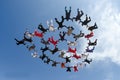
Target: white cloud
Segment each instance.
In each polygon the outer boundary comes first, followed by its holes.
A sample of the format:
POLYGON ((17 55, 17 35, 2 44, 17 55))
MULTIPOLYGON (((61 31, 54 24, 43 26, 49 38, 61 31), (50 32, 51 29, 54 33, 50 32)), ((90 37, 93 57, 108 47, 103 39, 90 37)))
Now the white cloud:
POLYGON ((120 12, 117 10, 119 9, 111 4, 113 3, 108 0, 102 0, 101 3, 98 4, 100 5, 96 4, 95 5, 90 7, 91 8, 93 12, 91 12, 91 15, 95 17, 97 20, 96 22, 98 23, 98 27, 99 27, 98 31, 96 31, 96 33, 98 37, 98 45, 96 47, 94 54, 92 55, 93 59, 94 57, 96 61, 105 60, 109 60, 115 63, 120 65, 120 47, 119 49, 120 43, 120 12))

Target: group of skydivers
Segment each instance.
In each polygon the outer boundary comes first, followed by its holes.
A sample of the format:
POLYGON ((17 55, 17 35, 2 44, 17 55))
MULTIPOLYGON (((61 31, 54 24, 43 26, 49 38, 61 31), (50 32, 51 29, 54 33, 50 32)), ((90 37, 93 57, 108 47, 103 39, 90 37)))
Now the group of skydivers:
POLYGON ((81 67, 86 66, 86 63, 89 64, 92 62, 92 59, 88 59, 89 54, 84 54, 87 53, 92 53, 94 51, 95 47, 97 44, 97 39, 94 40, 96 41, 91 41, 90 38, 92 38, 94 36, 94 32, 93 31, 98 28, 96 23, 95 22, 93 26, 89 26, 88 24, 91 20, 91 18, 87 16, 87 14, 85 15, 86 19, 85 20, 81 20, 81 18, 84 14, 82 10, 77 9, 77 15, 75 17, 71 17, 71 8, 70 6, 68 11, 66 6, 65 9, 65 17, 63 16, 61 16, 61 21, 60 21, 56 18, 55 17, 55 21, 58 25, 58 27, 56 28, 54 27, 52 19, 49 23, 49 21, 47 21, 48 28, 46 28, 41 24, 38 25, 38 31, 37 29, 32 33, 29 32, 29 30, 26 30, 24 33, 23 39, 21 40, 19 40, 15 38, 16 42, 17 46, 18 45, 22 44, 26 46, 26 47, 29 51, 33 51, 33 53, 31 53, 32 57, 41 59, 44 63, 49 64, 51 63, 52 66, 55 67, 59 64, 60 64, 61 68, 66 68, 67 73, 68 72, 71 72, 71 69, 73 69, 75 73, 76 71, 77 73, 79 65, 81 67), (71 26, 68 26, 64 25, 64 21, 66 20, 67 21, 71 20, 72 22, 75 21, 80 22, 82 26, 86 26, 86 28, 91 32, 88 34, 86 34, 82 32, 82 29, 79 34, 77 34, 73 33, 75 27, 71 26), (85 50, 83 54, 77 54, 77 48, 72 48, 72 47, 77 45, 77 40, 82 37, 87 39, 88 41, 88 45, 85 50), (38 52, 36 50, 36 46, 33 42, 33 37, 39 37, 40 39, 40 43, 44 45, 44 47, 41 47, 40 50, 43 53, 40 55, 38 55, 38 52), (64 61, 66 62, 58 62, 54 60, 53 60, 48 56, 44 53, 47 51, 49 51, 53 56, 55 53, 59 53, 58 57, 66 60, 64 61), (45 34, 50 31, 53 32, 55 32, 57 30, 61 32, 59 32, 59 39, 55 40, 55 37, 53 36, 50 37, 46 40, 44 37, 45 34), (68 46, 68 50, 60 50, 57 45, 61 42, 64 42, 62 41, 66 41, 66 42, 68 46), (66 64, 71 62, 71 58, 74 58, 78 60, 80 59, 84 59, 80 62, 82 63, 77 63, 77 64, 73 66, 68 65, 66 64), (66 36, 73 36, 74 41, 70 41, 66 39, 66 36), (59 30, 64 28, 62 27, 64 27, 68 30, 66 31, 61 31, 59 30), (50 49, 49 45, 53 45, 54 47, 54 49, 50 49), (66 53, 70 53, 72 55, 68 56, 65 56, 66 53), (27 45, 27 43, 33 44, 31 45, 27 45), (92 49, 89 48, 92 46, 92 49))

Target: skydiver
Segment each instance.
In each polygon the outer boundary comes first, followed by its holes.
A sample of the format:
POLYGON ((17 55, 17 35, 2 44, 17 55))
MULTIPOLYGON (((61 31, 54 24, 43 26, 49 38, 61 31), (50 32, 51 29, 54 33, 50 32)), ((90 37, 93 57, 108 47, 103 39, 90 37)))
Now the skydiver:
POLYGON ((65 37, 66 33, 64 31, 59 33, 60 39, 58 40, 65 41, 63 40, 67 41, 67 39, 65 39, 65 37))
POLYGON ((38 53, 36 51, 33 53, 31 53, 31 55, 33 58, 37 58, 38 57, 38 53))
POLYGON ((30 38, 33 38, 34 37, 34 33, 30 33, 27 29, 24 34, 26 36, 30 38))
POLYGON ((88 46, 96 46, 97 44, 97 39, 93 42, 92 42, 89 40, 88 46))
POLYGON ((91 18, 87 16, 87 13, 86 15, 86 19, 83 21, 79 21, 82 23, 82 27, 84 25, 89 26, 87 25, 91 20, 91 18))
POLYGON ((41 43, 45 44, 45 46, 49 45, 50 44, 49 41, 45 41, 45 39, 43 37, 41 40, 41 43))
POLYGON ((65 68, 65 66, 66 68, 65 63, 62 62, 61 64, 61 68, 65 68))
POLYGON ((61 51, 59 57, 64 58, 65 52, 63 51, 61 51))
POLYGON ((51 60, 49 60, 51 59, 47 57, 46 56, 47 60, 44 60, 44 64, 45 63, 49 64, 51 60))
POLYGON ((82 59, 83 58, 86 58, 90 55, 88 54, 81 54, 82 59))
POLYGON ((66 33, 69 37, 72 33, 74 29, 73 26, 70 26, 65 28, 69 29, 68 30, 66 33))
POLYGON ((85 58, 83 62, 85 62, 89 64, 92 62, 92 59, 88 60, 86 57, 86 60, 85 58))
POLYGON ((76 48, 72 49, 73 48, 68 47, 68 51, 66 52, 72 52, 70 53, 76 54, 76 50, 77 52, 76 48))
POLYGON ((67 45, 70 46, 76 46, 77 42, 76 41, 72 42, 73 41, 67 41, 67 45))
POLYGON ((75 53, 72 57, 76 58, 77 59, 81 58, 81 56, 76 54, 75 53))
POLYGON ((59 40, 54 40, 53 36, 50 38, 48 38, 48 41, 54 45, 56 48, 58 41, 59 40))
POLYGON ((45 29, 42 24, 39 24, 38 27, 38 29, 42 31, 43 33, 47 32, 48 29, 45 29))
POLYGON ((41 33, 36 30, 35 29, 34 35, 40 38, 44 37, 43 36, 43 33, 41 31, 41 33))
POLYGON ((79 38, 84 36, 84 34, 81 30, 79 34, 76 34, 72 33, 74 37, 72 38, 75 38, 75 41, 79 38))
POLYGON ((71 55, 70 57, 66 56, 64 59, 66 60, 66 64, 67 63, 72 61, 68 58, 71 58, 71 55))
POLYGON ((26 41, 32 43, 33 39, 32 41, 32 38, 27 38, 24 33, 24 41, 26 41))
POLYGON ((59 62, 53 61, 52 62, 52 66, 54 67, 58 66, 56 65, 60 63, 59 62))
MULTIPOLYGON (((85 60, 81 62, 85 62, 89 64, 92 62, 92 59, 88 59, 89 54, 85 56, 87 57, 84 59, 85 60)), ((85 64, 85 66, 86 66, 86 65, 85 64)))
POLYGON ((77 66, 73 66, 74 72, 77 72, 78 70, 78 64, 77 66))
POLYGON ((49 50, 49 47, 47 46, 46 45, 43 49, 42 46, 40 50, 42 50, 42 54, 43 53, 48 50, 49 50))
POLYGON ((32 46, 28 46, 27 44, 27 47, 29 51, 34 50, 35 52, 35 47, 37 47, 33 44, 32 46))
POLYGON ((94 36, 94 33, 91 31, 89 34, 85 35, 85 39, 86 37, 89 41, 89 37, 90 38, 94 36))
POLYGON ((16 43, 17 45, 24 44, 22 45, 26 45, 25 40, 24 39, 20 40, 17 40, 15 37, 16 43))
POLYGON ((50 23, 48 20, 47 22, 48 28, 49 26, 49 31, 55 31, 54 25, 53 24, 53 20, 51 19, 50 23))
POLYGON ((62 20, 60 21, 56 20, 58 19, 56 17, 55 20, 58 25, 58 31, 60 27, 61 28, 65 27, 65 25, 63 25, 64 19, 64 18, 65 17, 61 16, 62 20))
POLYGON ((71 72, 71 68, 73 67, 68 67, 70 66, 66 67, 68 69, 65 71, 70 72, 71 72))
POLYGON ((45 55, 47 54, 42 53, 43 54, 38 57, 43 60, 48 57, 45 55))
POLYGON ((94 25, 89 27, 88 30, 93 31, 93 30, 98 28, 97 24, 95 23, 94 25))
POLYGON ((50 52, 53 54, 54 54, 59 51, 60 51, 56 46, 52 51, 50 48, 50 52))
POLYGON ((95 48, 94 46, 92 49, 89 49, 89 45, 86 50, 86 52, 91 52, 92 53, 95 48))
POLYGON ((65 15, 66 13, 64 20, 65 18, 68 22, 68 20, 73 20, 70 18, 71 12, 71 7, 69 7, 69 11, 68 12, 66 8, 67 8, 65 5, 65 15))
POLYGON ((72 18, 76 20, 74 21, 76 21, 80 20, 81 22, 81 18, 84 14, 82 10, 80 11, 78 7, 77 12, 77 16, 72 18))

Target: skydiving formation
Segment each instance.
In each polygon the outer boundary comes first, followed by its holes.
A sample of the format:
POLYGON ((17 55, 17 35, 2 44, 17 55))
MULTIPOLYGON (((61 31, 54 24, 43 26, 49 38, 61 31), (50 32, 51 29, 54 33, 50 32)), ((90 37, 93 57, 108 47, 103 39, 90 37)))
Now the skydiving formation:
POLYGON ((65 14, 60 17, 61 18, 56 18, 49 20, 46 21, 46 25, 43 25, 41 22, 38 26, 33 32, 31 32, 27 29, 23 34, 23 38, 21 39, 19 39, 15 38, 14 40, 16 41, 16 45, 20 45, 25 46, 27 50, 31 52, 31 56, 34 58, 38 58, 39 59, 44 63, 49 65, 53 67, 55 67, 59 66, 67 72, 72 72, 70 71, 78 72, 80 67, 81 68, 85 67, 88 65, 94 60, 88 56, 95 53, 94 52, 98 39, 96 39, 94 35, 95 35, 94 31, 99 28, 98 27, 96 21, 92 26, 88 24, 91 22, 91 17, 90 17, 81 10, 78 8, 76 12, 77 14, 72 17, 72 8, 71 6, 67 9, 66 5, 65 8, 65 14), (81 42, 83 39, 87 42, 86 45, 87 45, 85 49, 81 50, 80 50, 83 45, 81 42), (81 26, 69 25, 64 22, 71 22, 69 23, 79 22, 77 23, 81 26), (73 65, 71 65, 74 61, 74 60, 78 61, 73 65), (39 41, 37 42, 36 43, 36 38, 39 41), (56 58, 60 58, 58 59, 56 61, 56 58), (84 29, 80 28, 83 27, 84 29), (55 26, 56 25, 58 26, 55 26), (56 35, 58 36, 55 36, 56 35), (79 52, 80 51, 82 52, 79 52))

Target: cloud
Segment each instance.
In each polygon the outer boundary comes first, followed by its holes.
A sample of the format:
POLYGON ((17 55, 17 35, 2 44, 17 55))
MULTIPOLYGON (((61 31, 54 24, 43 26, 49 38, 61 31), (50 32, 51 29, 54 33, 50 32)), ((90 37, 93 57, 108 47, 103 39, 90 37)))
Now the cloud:
POLYGON ((117 7, 114 6, 111 1, 107 0, 102 0, 101 3, 93 5, 89 8, 91 8, 93 12, 91 12, 91 15, 95 17, 97 19, 96 23, 97 22, 99 28, 96 32, 98 40, 98 45, 96 47, 95 52, 91 55, 96 61, 105 60, 103 61, 107 60, 111 60, 110 61, 115 63, 119 65, 120 65, 120 52, 119 54, 120 50, 119 48, 120 42, 120 35, 119 37, 120 33, 120 13, 117 7))

